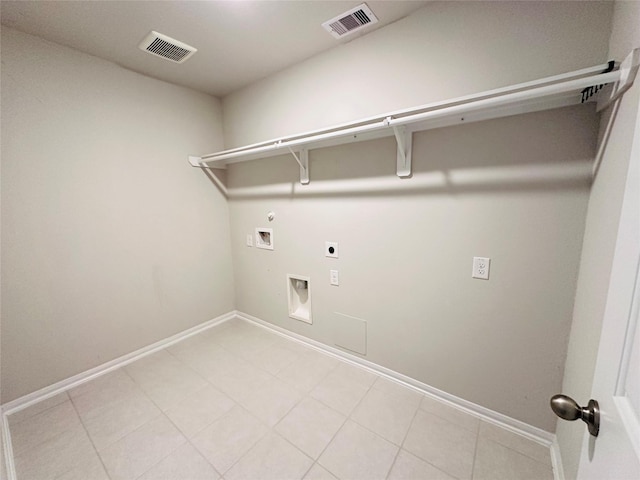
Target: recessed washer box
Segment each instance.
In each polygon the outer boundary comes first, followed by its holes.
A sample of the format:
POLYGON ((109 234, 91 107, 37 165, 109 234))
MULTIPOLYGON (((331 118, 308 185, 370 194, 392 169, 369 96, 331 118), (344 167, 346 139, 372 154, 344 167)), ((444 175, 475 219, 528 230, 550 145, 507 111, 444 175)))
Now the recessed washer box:
POLYGON ((289 317, 312 325, 310 277, 299 275, 287 274, 288 307, 289 317))
POLYGON ((274 249, 273 236, 273 229, 269 228, 256 228, 255 233, 255 245, 259 248, 272 250, 274 249))

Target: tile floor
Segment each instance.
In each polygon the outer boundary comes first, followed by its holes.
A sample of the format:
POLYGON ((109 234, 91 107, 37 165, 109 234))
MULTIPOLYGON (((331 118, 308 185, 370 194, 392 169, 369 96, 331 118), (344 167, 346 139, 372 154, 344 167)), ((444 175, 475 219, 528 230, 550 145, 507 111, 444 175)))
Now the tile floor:
POLYGON ((60 479, 69 480, 199 480, 340 479, 344 480, 407 479, 532 479, 553 479, 549 449, 376 375, 237 319, 213 328, 127 366, 15 414, 9 417, 18 480, 60 479))

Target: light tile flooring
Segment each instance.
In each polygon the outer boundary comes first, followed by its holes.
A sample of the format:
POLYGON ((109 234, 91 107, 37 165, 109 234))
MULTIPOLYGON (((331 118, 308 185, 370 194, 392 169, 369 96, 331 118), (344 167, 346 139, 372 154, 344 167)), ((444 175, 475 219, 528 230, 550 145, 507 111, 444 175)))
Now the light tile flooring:
POLYGON ((197 480, 340 479, 344 480, 407 479, 536 479, 553 479, 549 449, 374 374, 242 321, 234 320, 215 327, 104 376, 9 416, 18 480, 54 479, 75 480, 197 480))

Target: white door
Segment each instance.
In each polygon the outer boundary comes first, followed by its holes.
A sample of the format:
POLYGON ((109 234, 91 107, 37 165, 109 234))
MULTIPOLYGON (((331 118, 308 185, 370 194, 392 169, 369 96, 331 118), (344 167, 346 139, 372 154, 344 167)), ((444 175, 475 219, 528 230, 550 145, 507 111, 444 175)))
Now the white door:
POLYGON ((591 397, 600 403, 600 431, 597 438, 585 433, 581 454, 578 475, 579 480, 593 479, 602 480, 640 479, 640 327, 639 323, 640 299, 640 278, 638 269, 640 258, 640 104, 634 125, 623 125, 633 133, 630 163, 611 274, 591 397))

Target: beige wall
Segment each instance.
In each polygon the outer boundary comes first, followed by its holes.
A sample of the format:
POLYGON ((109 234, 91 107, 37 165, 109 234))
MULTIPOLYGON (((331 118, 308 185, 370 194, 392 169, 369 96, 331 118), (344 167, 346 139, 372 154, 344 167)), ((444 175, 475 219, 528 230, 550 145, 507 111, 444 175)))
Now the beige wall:
POLYGON ((331 346, 345 327, 337 312, 367 320, 367 354, 365 358, 470 401, 552 432, 556 424, 547 399, 560 388, 573 301, 598 119, 591 107, 580 106, 429 131, 414 134, 414 178, 401 180, 395 176, 395 141, 390 138, 312 151, 310 155, 311 184, 299 186, 297 166, 290 156, 232 165, 229 169, 231 227, 238 309, 331 346), (310 326, 287 317, 286 273, 310 276, 314 323, 310 326), (245 246, 246 235, 266 225, 274 229, 274 252, 245 246), (491 277, 489 281, 471 279, 472 256, 491 257, 491 277), (339 241, 340 259, 324 258, 324 241, 339 241), (341 286, 329 286, 329 269, 339 269, 341 286), (271 224, 266 216, 271 209, 277 216, 271 224))
POLYGON ((133 73, 114 64, 2 27, 2 399, 3 403, 78 373, 234 309, 233 275, 230 256, 227 202, 201 171, 189 167, 185 155, 222 147, 220 105, 215 98, 133 73))
MULTIPOLYGON (((596 115, 578 108, 417 134, 414 179, 398 180, 394 175, 394 141, 389 139, 311 152, 311 184, 302 188, 297 182, 298 170, 290 157, 230 166, 232 238, 238 309, 332 345, 339 325, 334 311, 367 319, 368 358, 443 390, 553 432, 556 422, 548 407, 548 398, 560 388, 573 302, 588 190, 585 168, 595 155, 596 115), (285 273, 312 275, 315 323, 311 328, 289 319, 286 314, 285 273), (267 226, 266 212, 276 210, 274 253, 244 247, 245 237, 254 227, 267 226), (470 280, 472 256, 489 256, 493 260, 491 281, 470 280), (323 241, 339 241, 343 255, 337 262, 322 257, 323 241), (328 278, 330 266, 338 264, 343 285, 330 288, 328 278)), ((612 7, 611 2, 433 2, 400 21, 294 66, 222 99, 226 148, 506 85, 606 62, 612 7)))
MULTIPOLYGON (((640 86, 637 81, 632 89, 626 93, 622 99, 610 132, 610 136, 603 149, 599 168, 590 194, 571 332, 568 349, 562 392, 573 397, 582 405, 590 398, 603 316, 605 307, 627 172, 633 136, 633 128, 637 116, 640 97, 640 86)), ((640 47, 640 2, 616 2, 614 9, 609 57, 621 60, 634 48, 640 47)), ((570 422, 558 421, 557 432, 566 478, 571 479, 576 478, 583 436, 586 430, 570 422)), ((606 130, 614 109, 610 109, 601 116, 601 138, 606 130)))
MULTIPOLYGON (((444 390, 550 431, 556 426, 546 401, 560 386, 581 245, 597 116, 588 108, 580 107, 416 134, 414 178, 401 181, 394 176, 394 141, 387 139, 315 151, 311 153, 312 184, 300 188, 296 165, 288 156, 233 166, 229 171, 232 247, 229 243, 229 208, 214 186, 197 170, 185 167, 185 155, 222 149, 220 104, 216 99, 123 70, 113 64, 3 28, 2 45, 2 276, 2 402, 7 401, 236 308, 330 344, 339 328, 334 311, 368 320, 368 358, 444 390), (312 275, 315 323, 310 327, 287 318, 284 273, 312 275), (276 249, 273 253, 243 246, 255 226, 274 226, 276 249), (492 257, 492 276, 489 283, 469 278, 473 255, 492 257), (324 240, 340 241, 342 258, 332 261, 321 256, 324 240), (342 286, 329 287, 328 270, 338 265, 342 286), (277 212, 273 225, 265 219, 269 209, 277 212), (239 298, 234 303, 233 273, 239 298)), ((612 9, 610 2, 434 2, 407 18, 263 80, 223 99, 225 146, 230 147, 605 62, 612 9)))
POLYGON ((586 67, 606 61, 607 46, 612 6, 611 2, 433 2, 400 21, 319 55, 223 98, 225 142, 227 148, 328 126, 394 110, 468 94, 586 67))

